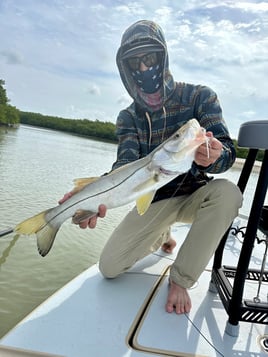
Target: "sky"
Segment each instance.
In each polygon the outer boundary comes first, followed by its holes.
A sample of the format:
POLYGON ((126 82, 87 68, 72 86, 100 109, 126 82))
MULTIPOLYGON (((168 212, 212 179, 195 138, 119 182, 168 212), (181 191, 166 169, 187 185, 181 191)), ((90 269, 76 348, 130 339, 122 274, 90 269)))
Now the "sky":
POLYGON ((133 23, 142 19, 152 20, 158 23, 164 31, 168 47, 171 73, 176 81, 206 85, 212 88, 218 95, 223 111, 224 117, 232 137, 237 138, 240 125, 245 121, 268 119, 268 1, 251 0, 247 1, 233 0, 161 0, 155 1, 97 0, 0 0, 0 79, 5 80, 5 88, 11 104, 21 110, 66 118, 108 121, 115 123, 119 112, 132 102, 121 82, 115 60, 123 32, 133 23))

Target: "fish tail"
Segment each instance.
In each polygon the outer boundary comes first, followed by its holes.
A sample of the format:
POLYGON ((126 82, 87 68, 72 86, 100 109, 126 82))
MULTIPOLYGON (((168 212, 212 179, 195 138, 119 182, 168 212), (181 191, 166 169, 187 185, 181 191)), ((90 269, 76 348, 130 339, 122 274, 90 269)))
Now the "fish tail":
POLYGON ((37 244, 38 250, 41 256, 45 256, 50 250, 53 244, 56 235, 59 229, 61 224, 53 225, 47 222, 46 215, 50 210, 46 210, 20 223, 15 227, 15 231, 19 234, 23 234, 27 235, 36 234, 37 236, 37 244))
POLYGON ((54 227, 49 224, 46 224, 41 230, 36 233, 37 237, 37 245, 39 254, 43 257, 47 255, 51 248, 54 242, 57 233, 61 225, 54 227))
POLYGON ((46 217, 46 213, 49 211, 44 211, 30 218, 25 220, 20 223, 15 227, 15 231, 20 234, 30 235, 33 234, 37 233, 40 230, 47 224, 46 217))

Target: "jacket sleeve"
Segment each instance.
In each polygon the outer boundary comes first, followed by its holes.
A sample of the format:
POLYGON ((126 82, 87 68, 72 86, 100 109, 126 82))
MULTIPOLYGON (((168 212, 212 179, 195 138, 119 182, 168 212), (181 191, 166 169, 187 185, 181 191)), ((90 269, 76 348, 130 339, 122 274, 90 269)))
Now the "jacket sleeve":
POLYGON ((215 92, 208 87, 200 86, 196 96, 196 107, 197 109, 196 116, 199 121, 201 126, 207 130, 205 131, 211 131, 215 137, 222 143, 223 147, 221 155, 216 162, 209 166, 205 168, 197 165, 192 166, 200 171, 210 173, 220 173, 224 172, 230 168, 233 164, 236 158, 236 152, 233 141, 230 136, 227 126, 222 116, 222 110, 219 101, 215 92))
POLYGON ((136 160, 140 158, 140 147, 138 135, 137 130, 134 119, 130 112, 126 109, 121 111, 118 116, 116 124, 116 135, 118 139, 117 158, 112 167, 112 171, 113 170, 128 163, 136 160))

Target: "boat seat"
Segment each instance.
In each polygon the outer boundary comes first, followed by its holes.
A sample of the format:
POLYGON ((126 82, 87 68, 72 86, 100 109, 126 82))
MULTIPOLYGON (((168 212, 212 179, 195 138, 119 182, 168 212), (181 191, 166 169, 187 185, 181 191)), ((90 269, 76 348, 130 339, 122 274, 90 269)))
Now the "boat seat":
POLYGON ((248 154, 243 166, 237 185, 243 194, 254 166, 259 150, 264 150, 264 155, 257 181, 255 192, 252 198, 252 202, 249 216, 243 237, 243 242, 237 265, 233 267, 229 266, 227 267, 222 265, 222 261, 224 248, 231 229, 231 226, 224 235, 215 253, 212 272, 212 279, 209 291, 218 292, 229 318, 227 322, 225 332, 232 336, 238 336, 239 330, 239 321, 250 322, 256 322, 268 325, 268 303, 261 303, 244 299, 243 294, 246 279, 260 281, 264 280, 268 282, 268 271, 253 270, 249 268, 253 248, 257 237, 257 233, 258 229, 266 233, 267 225, 267 208, 264 204, 268 183, 268 120, 257 120, 255 121, 245 122, 240 128, 238 138, 238 146, 249 149, 248 154), (234 278, 232 286, 230 285, 229 276, 234 278))
POLYGON ((245 122, 245 123, 241 125, 239 132, 238 141, 238 146, 246 148, 261 149, 268 149, 268 120, 255 120, 257 121, 253 121, 245 122))

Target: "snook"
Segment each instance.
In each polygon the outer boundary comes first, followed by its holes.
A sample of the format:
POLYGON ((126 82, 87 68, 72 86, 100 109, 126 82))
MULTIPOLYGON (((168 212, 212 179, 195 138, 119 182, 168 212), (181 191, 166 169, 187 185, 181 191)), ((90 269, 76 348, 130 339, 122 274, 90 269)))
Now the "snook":
POLYGON ((100 178, 75 180, 76 186, 73 191, 73 196, 62 204, 42 212, 20 223, 15 227, 15 231, 20 234, 37 234, 37 244, 40 255, 45 256, 51 248, 57 233, 64 221, 72 217, 76 224, 96 214, 100 204, 105 204, 109 209, 121 206, 136 200, 136 204, 139 214, 144 214, 150 205, 157 189, 169 182, 179 175, 189 170, 191 167, 197 147, 207 141, 205 130, 201 127, 196 119, 191 119, 168 139, 160 145, 153 151, 145 157, 125 165, 100 178))

